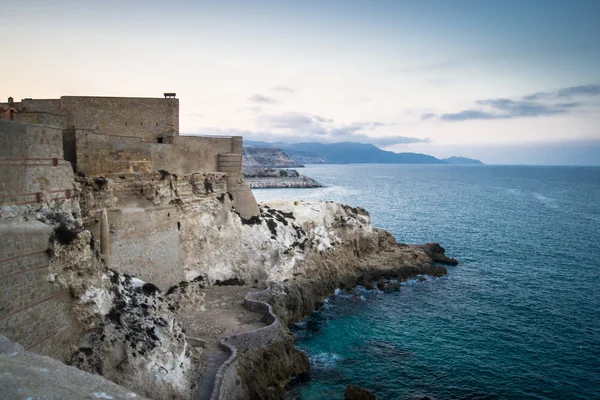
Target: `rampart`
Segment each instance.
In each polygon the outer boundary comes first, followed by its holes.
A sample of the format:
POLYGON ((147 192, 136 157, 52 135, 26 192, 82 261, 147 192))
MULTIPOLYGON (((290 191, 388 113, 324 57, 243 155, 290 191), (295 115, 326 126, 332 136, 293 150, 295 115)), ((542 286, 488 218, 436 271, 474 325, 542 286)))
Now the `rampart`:
POLYGON ((126 136, 135 136, 144 141, 157 142, 161 137, 166 144, 179 134, 179 100, 174 98, 143 98, 109 97, 63 96, 60 100, 60 108, 67 111, 68 119, 66 125, 70 128, 89 130, 95 130, 105 135, 126 136))
POLYGON ((46 125, 45 126, 63 129, 67 124, 67 119, 66 115, 55 114, 43 112, 20 112, 13 115, 13 121, 30 124, 46 125))
POLYGON ((71 166, 63 159, 62 144, 62 130, 43 126, 22 124, 0 120, 0 139, 4 145, 0 147, 0 165, 2 169, 0 176, 0 282, 0 331, 12 340, 19 341, 26 349, 62 359, 77 329, 69 317, 71 302, 70 294, 49 281, 49 258, 47 252, 53 228, 34 219, 35 210, 44 204, 69 201, 75 190, 71 166), (28 220, 12 218, 16 215, 26 215, 31 214, 28 220))
POLYGON ((219 170, 218 154, 235 152, 241 166, 241 143, 242 137, 181 136, 174 137, 172 143, 164 144, 142 141, 139 137, 129 136, 111 136, 102 134, 95 131, 78 129, 70 129, 65 132, 65 140, 74 144, 72 152, 65 157, 74 164, 76 171, 87 176, 98 176, 104 174, 114 174, 139 172, 144 173, 163 170, 179 174, 188 174, 196 172, 229 172, 238 179, 241 167, 235 170, 223 171, 219 170))
POLYGON ((255 199, 242 178, 242 137, 203 137, 178 135, 178 99, 153 99, 78 97, 67 96, 60 99, 11 101, 0 104, 0 165, 2 169, 0 182, 0 332, 33 351, 62 359, 80 331, 69 315, 72 303, 70 294, 51 282, 48 251, 53 228, 37 221, 39 210, 65 206, 83 218, 84 225, 99 239, 99 211, 106 208, 110 227, 107 236, 111 251, 109 267, 154 283, 163 290, 188 278, 186 271, 194 269, 192 257, 185 254, 190 245, 187 237, 185 216, 180 209, 182 203, 196 207, 195 212, 205 212, 206 206, 228 215, 232 208, 246 219, 259 213, 255 199), (85 176, 76 184, 74 172, 85 176))
POLYGON ((0 204, 24 205, 40 203, 43 201, 69 199, 74 189, 72 168, 68 162, 63 159, 62 138, 62 130, 45 126, 22 124, 0 120, 0 137, 2 141, 0 148, 0 166, 2 170, 0 177, 0 204))

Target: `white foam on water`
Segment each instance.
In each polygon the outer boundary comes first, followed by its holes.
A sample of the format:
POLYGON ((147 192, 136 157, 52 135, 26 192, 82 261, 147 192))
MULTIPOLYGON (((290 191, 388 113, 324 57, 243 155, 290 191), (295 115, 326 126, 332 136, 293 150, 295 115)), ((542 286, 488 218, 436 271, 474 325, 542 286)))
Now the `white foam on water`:
POLYGON ((318 353, 314 355, 309 356, 310 362, 313 367, 323 369, 329 369, 334 367, 342 358, 341 356, 335 353, 331 352, 325 352, 323 353, 318 353))
POLYGON ((538 193, 533 193, 534 198, 536 199, 544 205, 552 209, 558 209, 559 207, 556 200, 557 199, 549 198, 538 193))

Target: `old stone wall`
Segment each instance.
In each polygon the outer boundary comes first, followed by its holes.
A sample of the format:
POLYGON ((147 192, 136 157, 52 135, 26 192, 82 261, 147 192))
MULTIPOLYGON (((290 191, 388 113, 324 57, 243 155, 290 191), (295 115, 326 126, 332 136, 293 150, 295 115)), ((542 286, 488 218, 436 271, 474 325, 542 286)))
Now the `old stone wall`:
POLYGON ((18 103, 20 109, 24 112, 36 112, 52 114, 58 114, 62 111, 60 99, 24 99, 18 103))
POLYGON ((12 340, 17 341, 28 350, 62 359, 68 353, 69 347, 77 330, 70 317, 71 298, 68 292, 50 282, 49 263, 47 252, 49 240, 53 230, 50 226, 36 221, 26 222, 0 223, 0 332, 12 340))
POLYGON ((61 204, 76 193, 71 165, 62 159, 62 130, 54 128, 0 120, 0 164, 2 171, 0 180, 0 331, 12 340, 18 341, 27 349, 61 359, 66 353, 77 328, 73 325, 69 315, 71 300, 69 293, 52 283, 47 252, 53 228, 35 220, 38 209, 52 205, 60 208, 61 204))
MULTIPOLYGON (((196 172, 213 172, 220 171, 217 159, 219 153, 230 153, 237 143, 237 137, 232 137, 179 136, 174 138, 172 144, 163 144, 146 142, 137 137, 129 136, 108 136, 92 130, 75 129, 66 131, 65 137, 70 138, 68 143, 74 143, 75 151, 67 155, 67 159, 75 157, 76 171, 88 176, 98 176, 106 174, 132 173, 136 172, 145 173, 153 171, 164 170, 178 174, 190 174, 196 172)), ((241 174, 241 161, 235 173, 236 177, 241 174)))
MULTIPOLYGON (((122 208, 109 212, 111 254, 109 263, 110 267, 122 273, 134 276, 146 282, 151 282, 163 290, 177 284, 185 279, 180 254, 180 239, 177 210, 173 207, 163 207, 161 208, 122 208)), ((99 224, 88 226, 95 236, 99 238, 99 224)))
POLYGON ((166 143, 179 134, 179 100, 171 98, 140 98, 63 96, 60 100, 61 108, 68 110, 68 126, 72 128, 94 130, 106 135, 129 136, 138 137, 144 141, 157 142, 159 138, 164 138, 166 143))
POLYGON ((15 122, 19 122, 31 124, 36 124, 63 129, 67 127, 67 117, 64 115, 52 114, 44 112, 21 112, 13 114, 13 119, 15 122))
POLYGON ((217 157, 219 153, 232 152, 234 147, 235 137, 184 136, 180 136, 174 139, 173 145, 169 146, 162 146, 160 145, 152 146, 152 157, 155 171, 162 169, 177 173, 186 174, 197 172, 209 172, 220 171, 217 167, 217 157))
POLYGON ((97 181, 92 178, 80 179, 82 190, 80 198, 84 226, 99 238, 99 224, 101 208, 107 208, 110 228, 110 244, 111 248, 110 267, 120 272, 129 274, 156 285, 162 289, 166 289, 186 279, 184 262, 194 262, 195 254, 186 254, 189 227, 187 213, 179 205, 184 203, 199 214, 200 218, 214 218, 213 213, 217 211, 224 213, 229 211, 226 205, 226 188, 225 174, 216 173, 179 176, 156 172, 145 174, 126 174, 118 176, 112 175, 106 180, 97 181), (203 215, 204 210, 212 212, 203 215))
POLYGON ((78 129, 74 129, 75 145, 76 171, 87 176, 99 176, 104 174, 117 173, 152 172, 152 154, 151 152, 152 144, 147 142, 143 142, 140 138, 131 136, 107 136, 93 131, 78 129))
POLYGON ((62 130, 38 125, 32 125, 0 120, 0 139, 2 143, 0 147, 0 166, 2 170, 0 177, 0 204, 22 205, 39 203, 52 199, 57 200, 70 198, 74 189, 72 168, 68 162, 63 160, 62 139, 62 130))

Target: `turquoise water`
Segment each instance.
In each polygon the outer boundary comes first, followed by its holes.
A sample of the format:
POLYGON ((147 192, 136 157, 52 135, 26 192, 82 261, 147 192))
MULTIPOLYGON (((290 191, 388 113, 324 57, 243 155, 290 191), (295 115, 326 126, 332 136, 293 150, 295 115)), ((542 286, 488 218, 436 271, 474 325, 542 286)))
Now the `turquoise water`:
POLYGON ((287 397, 303 399, 341 399, 349 382, 368 388, 380 399, 402 399, 415 395, 427 395, 442 399, 600 399, 600 168, 571 167, 480 166, 353 165, 308 166, 303 172, 328 186, 321 189, 255 190, 258 201, 278 199, 332 200, 366 208, 371 214, 375 225, 390 230, 399 241, 410 243, 439 242, 462 263, 442 278, 408 282, 399 292, 387 294, 372 292, 332 296, 326 306, 294 329, 298 336, 298 345, 310 355, 312 368, 309 381, 295 385, 287 397))

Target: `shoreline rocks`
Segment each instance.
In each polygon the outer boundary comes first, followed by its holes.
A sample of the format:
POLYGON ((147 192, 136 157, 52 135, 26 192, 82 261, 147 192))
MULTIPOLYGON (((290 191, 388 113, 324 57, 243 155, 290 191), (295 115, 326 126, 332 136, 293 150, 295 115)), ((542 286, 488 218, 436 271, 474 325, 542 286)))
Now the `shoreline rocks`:
POLYGON ((311 178, 304 176, 300 176, 298 177, 276 178, 246 178, 245 181, 247 182, 251 189, 286 188, 318 188, 323 186, 311 178))
MULTIPOLYGON (((115 176, 97 182, 80 177, 71 218, 77 218, 77 226, 64 229, 57 223, 56 239, 51 246, 50 272, 53 284, 61 286, 72 298, 71 315, 81 330, 81 335, 68 350, 70 362, 89 372, 95 372, 142 395, 160 398, 190 398, 199 380, 196 365, 201 349, 190 344, 180 323, 176 303, 183 294, 164 292, 167 282, 161 280, 162 275, 132 276, 138 270, 109 270, 99 257, 97 244, 88 230, 78 228, 80 223, 93 227, 98 210, 105 208, 119 217, 133 211, 145 211, 147 228, 151 231, 168 222, 168 233, 176 238, 181 262, 169 277, 180 276, 179 286, 196 281, 208 286, 233 285, 248 282, 259 288, 270 287, 258 300, 270 304, 280 323, 276 335, 269 344, 245 349, 238 354, 237 372, 248 398, 280 399, 284 397, 286 384, 295 376, 307 370, 309 365, 306 355, 295 346, 295 337, 286 327, 302 320, 324 304, 324 299, 336 290, 403 280, 416 275, 444 276, 446 269, 435 263, 450 260, 438 244, 410 245, 398 244, 392 234, 372 226, 369 213, 362 208, 329 202, 274 202, 260 205, 260 215, 245 220, 234 211, 231 196, 226 193, 223 176, 214 174, 196 174, 186 175, 132 174, 115 176), (167 214, 159 220, 156 212, 167 214)), ((127 242, 128 249, 145 251, 165 245, 140 235, 139 240, 127 242)), ((39 219, 51 223, 38 209, 39 219)), ((196 292, 191 290, 186 294, 194 298, 196 292)), ((163 266, 155 266, 160 273, 163 266)))
POLYGON ((323 186, 313 179, 303 175, 296 170, 292 169, 257 168, 245 168, 244 171, 245 182, 253 189, 276 188, 316 188, 323 186))
POLYGON ((376 400, 376 397, 368 390, 364 388, 352 384, 348 385, 344 395, 344 400, 376 400))

